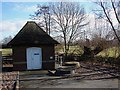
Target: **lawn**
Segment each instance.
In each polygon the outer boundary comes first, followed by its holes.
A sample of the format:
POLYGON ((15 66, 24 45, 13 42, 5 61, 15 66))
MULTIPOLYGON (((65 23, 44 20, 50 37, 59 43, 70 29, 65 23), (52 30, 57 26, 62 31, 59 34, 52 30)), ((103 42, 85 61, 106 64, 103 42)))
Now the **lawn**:
POLYGON ((109 57, 118 58, 116 57, 120 56, 120 47, 111 47, 113 48, 109 48, 105 49, 96 55, 99 56, 105 57, 109 57))
MULTIPOLYGON (((97 56, 107 57, 111 57, 118 58, 116 57, 120 56, 120 47, 112 47, 110 48, 104 49, 104 50, 97 54, 97 56)), ((77 54, 81 55, 83 52, 82 48, 79 46, 70 46, 70 49, 68 53, 71 54, 72 53, 73 54, 77 54)), ((12 55, 12 49, 2 49, 2 56, 5 56, 12 55)), ((60 53, 63 53, 63 51, 62 47, 57 48, 59 47, 57 47, 56 51, 60 53)))
POLYGON ((77 46, 70 46, 70 49, 68 53, 71 54, 72 53, 73 54, 77 54, 81 55, 83 52, 82 48, 81 47, 76 45, 77 46))
POLYGON ((7 56, 12 55, 12 49, 2 49, 2 56, 7 56))
MULTIPOLYGON (((104 50, 97 54, 97 56, 107 57, 111 57, 116 58, 119 56, 120 56, 120 47, 112 47, 110 48, 104 49, 104 50)), ((83 51, 83 50, 80 46, 76 45, 77 46, 70 46, 70 48, 68 54, 75 54, 82 55, 83 51)), ((62 53, 63 53, 63 46, 58 46, 56 50, 57 52, 62 53)))
MULTIPOLYGON (((81 55, 83 52, 83 50, 80 46, 76 45, 74 46, 70 46, 69 49, 68 54, 76 54, 81 55)), ((58 45, 55 50, 57 51, 55 52, 61 53, 65 53, 63 52, 64 50, 62 45, 58 45)))

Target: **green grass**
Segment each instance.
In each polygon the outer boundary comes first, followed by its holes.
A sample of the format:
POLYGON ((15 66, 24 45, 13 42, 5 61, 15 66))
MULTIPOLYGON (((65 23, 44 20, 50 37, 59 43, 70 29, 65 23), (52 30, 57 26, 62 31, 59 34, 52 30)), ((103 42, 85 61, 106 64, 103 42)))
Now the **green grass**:
POLYGON ((97 56, 107 57, 111 57, 116 58, 119 56, 120 56, 120 47, 111 47, 113 48, 109 48, 104 50, 97 54, 97 56))
POLYGON ((12 55, 12 49, 2 49, 2 56, 5 56, 12 55))
MULTIPOLYGON (((97 56, 105 57, 109 57, 118 58, 116 57, 120 56, 120 47, 112 47, 110 48, 104 49, 104 50, 97 54, 97 56)), ((75 54, 81 55, 83 53, 83 49, 79 46, 78 45, 74 46, 70 46, 70 48, 68 54, 72 54, 70 53, 75 54)), ((57 52, 62 53, 63 53, 63 46, 61 45, 62 46, 58 46, 56 50, 57 52)), ((92 48, 93 48, 93 47, 92 46, 92 48)))
POLYGON ((82 48, 81 47, 76 45, 77 46, 70 46, 70 48, 68 54, 72 54, 70 53, 75 54, 82 54, 83 52, 82 48))
MULTIPOLYGON (((77 54, 81 55, 83 52, 82 48, 80 46, 76 45, 77 46, 70 46, 69 49, 68 54, 77 54)), ((62 45, 56 47, 56 52, 60 53, 64 53, 63 50, 64 52, 63 47, 62 45)))
MULTIPOLYGON (((97 56, 107 57, 111 57, 118 58, 116 57, 120 56, 120 47, 113 47, 111 48, 105 49, 99 53, 98 52, 97 56)), ((81 47, 76 45, 77 46, 70 46, 70 48, 68 54, 72 54, 71 53, 75 54, 79 54, 79 55, 83 53, 83 51, 81 47)), ((12 49, 2 49, 2 56, 5 56, 12 55, 12 49)), ((63 53, 63 49, 61 48, 64 48, 60 46, 57 50, 57 52, 62 53, 63 53)))

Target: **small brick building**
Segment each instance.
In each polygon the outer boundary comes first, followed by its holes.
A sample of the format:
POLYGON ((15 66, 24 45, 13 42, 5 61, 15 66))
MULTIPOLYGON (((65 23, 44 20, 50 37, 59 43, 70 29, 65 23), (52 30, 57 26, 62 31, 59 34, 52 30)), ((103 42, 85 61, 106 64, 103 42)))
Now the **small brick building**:
POLYGON ((55 69, 55 61, 54 57, 55 55, 54 48, 57 43, 58 45, 58 42, 56 41, 45 32, 44 32, 42 28, 39 27, 36 23, 32 21, 28 21, 24 26, 18 33, 7 45, 12 47, 13 55, 13 70, 25 70, 48 69, 55 69))

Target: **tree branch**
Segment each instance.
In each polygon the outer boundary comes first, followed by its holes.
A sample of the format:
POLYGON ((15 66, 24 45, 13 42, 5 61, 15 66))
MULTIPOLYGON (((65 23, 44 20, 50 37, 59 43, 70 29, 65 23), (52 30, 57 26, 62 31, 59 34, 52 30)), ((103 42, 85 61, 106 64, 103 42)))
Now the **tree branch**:
POLYGON ((115 3, 111 0, 111 2, 115 15, 118 22, 120 25, 120 21, 116 10, 114 4, 115 3))
POLYGON ((119 42, 120 44, 120 40, 119 36, 118 36, 116 31, 114 27, 112 22, 107 14, 103 4, 101 1, 100 4, 108 20, 112 28, 112 30, 113 30, 115 35, 119 42))

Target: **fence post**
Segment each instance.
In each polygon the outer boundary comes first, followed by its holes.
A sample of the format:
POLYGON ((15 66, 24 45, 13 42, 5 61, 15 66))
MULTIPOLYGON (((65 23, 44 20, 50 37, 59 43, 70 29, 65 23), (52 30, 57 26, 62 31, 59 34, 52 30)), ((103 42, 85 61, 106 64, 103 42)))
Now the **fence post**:
POLYGON ((60 66, 62 66, 63 60, 62 56, 60 56, 60 66))
POLYGON ((0 71, 0 90, 2 90, 2 82, 3 84, 2 79, 2 73, 0 71))
POLYGON ((14 85, 13 90, 19 90, 19 72, 17 72, 16 75, 16 79, 14 85))
POLYGON ((16 89, 19 90, 19 70, 17 73, 16 83, 17 81, 16 89))

